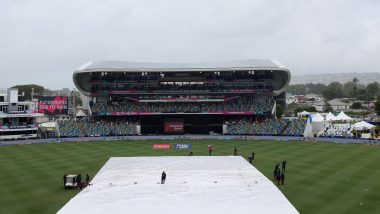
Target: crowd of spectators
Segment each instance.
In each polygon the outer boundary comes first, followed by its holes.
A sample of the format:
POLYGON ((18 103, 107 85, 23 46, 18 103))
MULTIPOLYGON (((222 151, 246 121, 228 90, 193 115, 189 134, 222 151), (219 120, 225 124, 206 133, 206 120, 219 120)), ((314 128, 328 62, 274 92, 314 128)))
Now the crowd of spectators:
POLYGON ((232 83, 223 83, 209 82, 211 83, 197 84, 186 84, 182 85, 176 84, 162 84, 158 85, 136 84, 122 84, 106 85, 108 84, 93 85, 90 90, 95 93, 101 92, 99 93, 114 91, 126 91, 138 93, 171 93, 175 94, 179 92, 179 91, 183 93, 190 92, 216 92, 221 93, 226 92, 230 92, 233 90, 254 90, 258 92, 270 92, 273 88, 272 84, 262 83, 238 83, 240 82, 232 83))
POLYGON ((279 119, 268 119, 261 121, 257 121, 245 119, 241 119, 239 120, 234 120, 226 122, 228 134, 237 135, 275 135, 298 136, 302 136, 306 125, 306 120, 302 119, 291 120, 279 119))
POLYGON ((353 137, 352 130, 353 132, 353 125, 349 124, 331 124, 327 126, 326 126, 324 130, 323 129, 319 136, 326 137, 353 137))
POLYGON ((61 137, 67 137, 90 136, 113 136, 136 135, 137 133, 137 127, 138 123, 133 121, 126 120, 122 118, 103 118, 91 117, 93 118, 71 119, 58 121, 59 133, 61 137))
POLYGON ((273 102, 271 98, 262 96, 264 97, 248 97, 235 100, 220 102, 212 102, 208 101, 202 102, 134 102, 112 103, 104 104, 106 103, 97 103, 92 106, 92 112, 98 115, 105 115, 112 112, 152 112, 161 113, 166 112, 170 113, 183 112, 193 113, 208 112, 220 112, 224 111, 233 112, 239 111, 250 112, 254 112, 258 113, 271 111, 273 107, 273 102))

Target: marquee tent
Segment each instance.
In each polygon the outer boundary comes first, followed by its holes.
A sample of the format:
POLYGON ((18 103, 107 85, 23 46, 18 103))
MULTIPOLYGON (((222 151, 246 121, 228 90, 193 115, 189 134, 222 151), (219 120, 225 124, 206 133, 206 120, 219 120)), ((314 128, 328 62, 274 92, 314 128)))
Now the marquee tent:
POLYGON ((299 112, 298 111, 297 116, 306 116, 310 114, 310 113, 306 111, 301 111, 303 112, 299 112))
POLYGON ((330 111, 326 116, 326 121, 327 121, 335 120, 336 116, 335 118, 335 114, 334 116, 330 111))
POLYGON ((362 122, 358 122, 354 124, 354 130, 358 130, 371 129, 375 127, 375 125, 373 125, 364 121, 360 121, 362 122))
POLYGON ((329 122, 324 120, 326 119, 319 113, 318 113, 311 115, 312 127, 312 131, 313 135, 320 133, 326 126, 328 123, 329 122))
POLYGON ((80 109, 76 115, 76 117, 84 117, 87 115, 81 110, 80 109))
POLYGON ((312 117, 312 122, 320 122, 325 121, 324 117, 319 113, 315 113, 317 114, 313 114, 312 117))
POLYGON ((354 119, 348 116, 342 111, 335 117, 337 118, 333 119, 336 121, 341 120, 352 120, 354 119))

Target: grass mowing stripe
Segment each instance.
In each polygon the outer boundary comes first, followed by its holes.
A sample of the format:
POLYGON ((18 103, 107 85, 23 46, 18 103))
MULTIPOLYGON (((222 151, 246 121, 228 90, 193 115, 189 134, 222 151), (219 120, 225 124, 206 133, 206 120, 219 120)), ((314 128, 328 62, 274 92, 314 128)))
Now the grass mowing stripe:
POLYGON ((305 143, 297 141, 288 141, 284 142, 265 140, 244 141, 240 140, 175 140, 171 141, 162 140, 104 142, 66 143, 0 147, 0 195, 7 197, 0 198, 0 213, 54 213, 79 191, 64 191, 62 187, 62 174, 67 173, 90 173, 91 178, 102 167, 109 157, 116 156, 150 156, 173 155, 187 155, 190 150, 183 150, 154 151, 151 144, 164 143, 176 144, 189 143, 194 144, 191 150, 196 155, 208 155, 207 144, 215 145, 213 155, 232 155, 234 146, 238 146, 238 153, 247 158, 253 150, 256 154, 254 165, 266 176, 271 179, 273 171, 274 164, 286 159, 288 162, 285 186, 278 187, 285 194, 301 213, 319 212, 340 213, 348 212, 355 213, 369 213, 380 209, 380 205, 376 203, 369 203, 380 201, 380 195, 375 193, 380 191, 378 183, 379 171, 367 170, 379 161, 379 148, 359 145, 349 145, 325 143, 305 143), (350 181, 354 184, 349 190, 346 185, 334 172, 340 171, 344 175, 349 175, 341 170, 350 170, 350 181), (345 210, 345 204, 356 204, 360 201, 366 201, 367 207, 353 206, 345 210), (361 190, 366 183, 370 190, 365 193, 361 190), (347 157, 351 157, 352 164, 347 165, 347 157), (23 182, 25 183, 16 187, 12 183, 23 182), (327 196, 331 199, 323 200, 327 196), (337 190, 343 194, 335 193, 337 190), (301 182, 307 180, 311 182, 301 182))

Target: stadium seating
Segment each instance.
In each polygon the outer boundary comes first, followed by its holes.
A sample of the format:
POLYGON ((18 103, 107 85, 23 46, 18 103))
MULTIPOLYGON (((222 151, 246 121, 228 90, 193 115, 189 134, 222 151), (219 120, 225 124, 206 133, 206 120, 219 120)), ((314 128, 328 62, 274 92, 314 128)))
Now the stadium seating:
POLYGON ((289 120, 286 128, 283 132, 282 135, 289 136, 302 136, 304 132, 306 125, 307 119, 303 119, 302 118, 294 120, 289 120))
POLYGON ((353 137, 352 130, 353 132, 353 125, 349 124, 332 124, 328 126, 325 129, 320 132, 320 136, 325 137, 353 137))
POLYGON ((71 120, 66 120, 58 121, 59 133, 61 137, 67 137, 90 136, 112 136, 133 135, 137 135, 136 125, 139 123, 120 119, 112 118, 113 119, 107 118, 108 119, 102 118, 103 119, 95 118, 83 118, 85 119, 71 120))
POLYGON ((273 106, 273 100, 269 97, 249 97, 232 101, 218 102, 139 102, 141 103, 135 102, 113 103, 108 104, 102 103, 97 103, 92 106, 92 112, 99 115, 105 115, 112 112, 155 112, 159 113, 166 112, 216 112, 227 111, 232 112, 241 111, 254 112, 258 113, 271 111, 273 106))
POLYGON ((264 121, 259 122, 255 122, 250 120, 243 119, 236 121, 228 121, 226 122, 228 134, 239 135, 274 135, 297 136, 302 136, 306 125, 306 120, 302 119, 291 120, 277 119, 268 119, 264 121))

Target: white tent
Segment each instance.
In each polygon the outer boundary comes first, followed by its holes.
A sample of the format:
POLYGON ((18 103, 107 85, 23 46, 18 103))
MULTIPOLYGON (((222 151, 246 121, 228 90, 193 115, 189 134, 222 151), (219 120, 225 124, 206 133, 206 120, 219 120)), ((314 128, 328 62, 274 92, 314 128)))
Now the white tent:
POLYGON ((326 119, 319 113, 317 113, 312 115, 311 114, 312 124, 312 131, 313 135, 317 134, 322 131, 321 130, 325 128, 328 123, 329 122, 324 120, 326 119))
POLYGON ((327 121, 335 120, 336 116, 335 118, 335 114, 334 116, 330 111, 326 116, 326 121, 327 121))
POLYGON ((299 112, 298 111, 297 116, 306 116, 310 114, 310 113, 306 111, 301 111, 303 112, 299 112))
POLYGON ((81 110, 80 109, 76 115, 76 117, 84 117, 87 115, 81 110))
POLYGON ((375 125, 373 125, 364 121, 360 121, 362 122, 358 122, 354 124, 354 130, 360 130, 367 129, 371 129, 375 127, 375 125))
POLYGON ((336 116, 337 117, 333 120, 352 120, 354 119, 348 116, 342 111, 336 116))
POLYGON ((325 121, 324 117, 319 113, 315 113, 317 114, 313 114, 312 117, 312 122, 320 122, 325 121))

